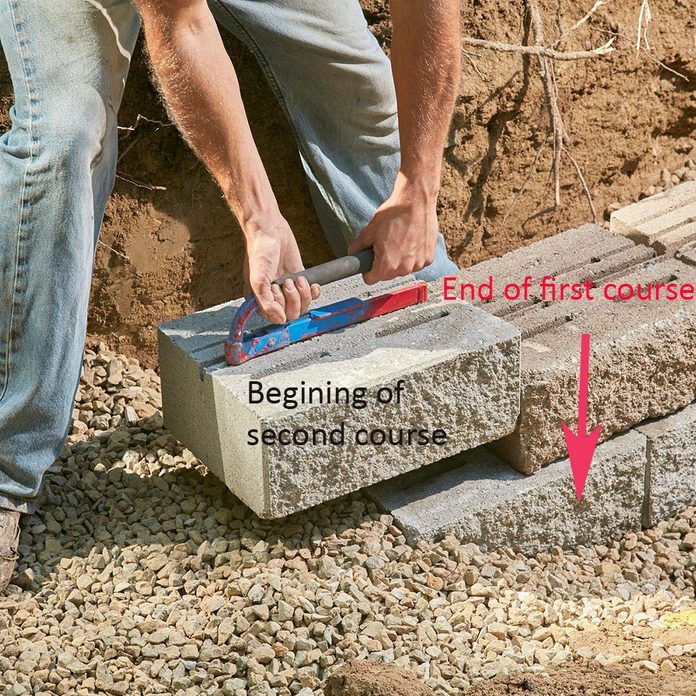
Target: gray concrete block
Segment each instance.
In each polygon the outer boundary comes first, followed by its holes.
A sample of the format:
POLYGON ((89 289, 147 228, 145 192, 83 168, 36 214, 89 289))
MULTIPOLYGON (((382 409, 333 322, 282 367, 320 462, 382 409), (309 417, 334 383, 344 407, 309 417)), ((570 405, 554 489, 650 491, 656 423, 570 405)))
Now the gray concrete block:
POLYGON ((677 252, 675 256, 681 261, 687 264, 692 266, 696 266, 696 245, 692 243, 687 245, 683 247, 677 252))
POLYGON ((610 225, 611 232, 626 236, 638 243, 650 246, 660 254, 671 256, 687 243, 696 240, 696 182, 686 182, 680 185, 645 199, 612 213, 610 225))
MULTIPOLYGON (((210 468, 239 497, 261 517, 284 516, 498 438, 514 429, 519 410, 519 331, 511 325, 466 303, 442 303, 441 293, 433 293, 429 302, 304 342, 235 367, 226 367, 223 358, 223 341, 238 301, 221 305, 160 326, 159 337, 164 419, 166 426, 210 468), (322 387, 366 388, 369 404, 357 410, 344 403, 305 403, 292 410, 272 403, 249 404, 249 382, 262 381, 263 388, 322 387), (249 445, 248 429, 335 429, 344 422, 348 444, 286 445, 249 445), (399 446, 357 445, 352 439, 357 429, 444 429, 449 436, 445 444, 399 446), (406 391, 402 403, 376 404, 377 389, 395 385, 403 378, 406 391)), ((369 288, 360 281, 348 280, 325 287, 319 306, 354 295, 365 296, 379 294, 396 284, 369 288)))
POLYGON ((533 292, 527 300, 508 301, 499 294, 506 283, 519 282, 527 275, 534 277, 534 288, 544 275, 557 277, 560 282, 597 281, 610 278, 654 257, 654 251, 644 246, 638 246, 624 236, 611 234, 597 225, 587 224, 578 228, 569 230, 461 271, 459 276, 464 282, 480 284, 492 276, 497 290, 495 299, 491 302, 472 301, 502 319, 539 303, 539 292, 533 292))
MULTIPOLYGON (((577 421, 578 376, 581 333, 591 333, 589 425, 603 424, 602 439, 623 431, 647 419, 664 416, 691 403, 696 396, 696 310, 694 301, 642 301, 615 302, 598 299, 592 302, 583 301, 552 304, 548 307, 539 306, 505 317, 520 328, 524 337, 521 356, 522 388, 520 420, 515 432, 491 446, 494 451, 521 472, 530 473, 566 454, 566 447, 561 426, 562 420, 574 428, 577 421)), ((662 257, 622 276, 621 282, 648 284, 673 280, 696 284, 696 270, 676 260, 662 257)))
POLYGON ((696 505, 696 405, 691 405, 674 415, 638 426, 637 430, 647 438, 647 451, 646 492, 643 519, 644 526, 650 527, 692 505, 696 505))
POLYGON ((505 547, 528 554, 543 552, 556 545, 566 548, 603 542, 618 538, 629 531, 640 529, 646 455, 646 437, 634 431, 611 440, 598 447, 588 476, 582 503, 577 502, 568 459, 550 464, 531 477, 513 471, 484 447, 373 486, 366 490, 379 506, 393 515, 410 541, 439 539, 451 533, 466 542, 473 542, 489 548, 505 547))

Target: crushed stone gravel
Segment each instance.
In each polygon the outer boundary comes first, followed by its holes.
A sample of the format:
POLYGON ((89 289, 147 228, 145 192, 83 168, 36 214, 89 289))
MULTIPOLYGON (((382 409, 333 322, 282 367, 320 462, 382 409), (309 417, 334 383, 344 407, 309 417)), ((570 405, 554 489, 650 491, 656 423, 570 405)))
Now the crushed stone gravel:
MULTIPOLYGON (((609 620, 618 624, 626 637, 663 624, 666 613, 695 608, 696 508, 614 543, 565 551, 559 548, 530 558, 502 548, 488 553, 450 537, 437 544, 409 546, 393 520, 357 494, 279 521, 260 521, 163 428, 158 375, 101 344, 87 351, 68 444, 47 475, 42 503, 36 514, 23 517, 20 566, 6 597, 0 597, 0 688, 6 694, 139 694, 320 695, 328 678, 350 660, 380 661, 417 672, 437 694, 455 694, 484 679, 523 671, 540 673, 575 660, 601 659, 588 648, 572 649, 572 638, 609 620)), ((696 637, 691 633, 675 654, 656 649, 635 670, 670 670, 669 662, 696 654, 696 637)))

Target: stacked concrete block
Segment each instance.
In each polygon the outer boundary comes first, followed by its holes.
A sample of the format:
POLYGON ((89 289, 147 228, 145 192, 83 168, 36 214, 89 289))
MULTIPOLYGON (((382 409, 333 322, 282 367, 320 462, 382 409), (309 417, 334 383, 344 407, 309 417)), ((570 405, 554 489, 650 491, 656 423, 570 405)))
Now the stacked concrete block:
POLYGON ((650 197, 612 213, 611 217, 610 228, 613 233, 624 235, 638 243, 653 247, 658 254, 672 255, 688 243, 696 241, 696 182, 686 182, 680 185, 650 197))
POLYGON ((696 397, 696 313, 693 300, 611 301, 603 298, 602 288, 609 283, 644 287, 661 283, 696 283, 696 184, 692 183, 613 214, 611 233, 591 224, 536 243, 463 271, 460 280, 480 285, 492 277, 499 291, 494 301, 476 300, 477 304, 519 327, 523 339, 521 351, 522 389, 520 418, 515 432, 496 443, 371 487, 368 492, 381 507, 391 512, 411 540, 440 538, 448 533, 487 546, 509 547, 532 554, 556 544, 567 547, 610 539, 654 523, 696 502, 696 405, 690 405, 696 397), (602 423, 604 443, 597 448, 582 503, 577 503, 563 434, 561 423, 577 426, 580 337, 585 332, 592 336, 588 426, 602 423), (533 288, 544 275, 557 279, 555 283, 592 280, 594 301, 543 301, 538 292, 519 302, 500 299, 499 289, 510 281, 519 283, 527 275, 534 277, 533 288), (527 475, 511 471, 506 462, 527 475))
POLYGON ((610 234, 598 225, 587 224, 510 252, 500 257, 480 263, 461 272, 459 277, 465 282, 480 285, 492 277, 496 292, 493 302, 472 299, 473 303, 502 318, 508 318, 541 302, 538 289, 540 279, 547 275, 558 278, 559 282, 577 282, 585 279, 595 282, 609 279, 654 257, 654 251, 642 245, 637 245, 621 235, 610 234), (529 298, 511 301, 502 297, 501 290, 509 282, 521 282, 527 274, 533 277, 532 291, 529 298))
POLYGON ((412 542, 422 539, 435 541, 449 534, 488 547, 508 547, 529 554, 546 551, 553 545, 571 548, 577 545, 601 542, 620 537, 628 531, 650 527, 696 503, 696 407, 696 402, 671 416, 645 422, 597 447, 581 503, 576 501, 569 459, 557 460, 531 477, 516 472, 484 447, 370 487, 367 492, 381 509, 390 512, 412 542))
MULTIPOLYGON (((609 301, 597 299, 593 302, 572 302, 530 312, 530 318, 522 312, 508 319, 522 330, 524 337, 521 356, 522 388, 520 421, 515 432, 495 445, 495 451, 523 473, 531 473, 564 454, 565 444, 560 425, 563 421, 574 428, 577 420, 578 377, 581 333, 589 333, 591 337, 589 424, 603 424, 602 439, 621 432, 646 419, 664 416, 691 403, 696 396, 696 307, 693 301, 609 301), (548 310, 552 319, 565 315, 565 322, 547 326, 541 320, 548 310)), ((625 275, 619 281, 631 284, 652 284, 672 280, 696 283, 696 269, 673 259, 666 259, 625 275)))
POLYGON ((368 492, 382 508, 392 513, 411 541, 422 539, 434 540, 449 534, 487 546, 509 547, 533 554, 556 544, 567 547, 615 538, 629 530, 652 525, 696 502, 696 352, 696 314, 693 300, 608 301, 601 289, 608 283, 645 287, 661 283, 696 284, 696 183, 691 183, 618 212, 612 217, 612 233, 590 225, 536 243, 463 271, 459 280, 480 285, 492 277, 498 288, 532 275, 534 288, 543 276, 555 278, 557 283, 592 280, 595 300, 544 302, 537 291, 525 300, 476 300, 476 304, 518 326, 523 339, 521 351, 522 386, 520 419, 514 433, 492 444, 371 487, 368 492), (588 332, 592 339, 588 427, 602 423, 605 442, 597 448, 582 503, 577 503, 563 434, 560 422, 577 425, 580 336, 588 332), (526 475, 510 470, 506 462, 526 475))
MULTIPOLYGON (((239 301, 221 305, 160 326, 159 338, 164 417, 166 426, 208 466, 239 498, 262 517, 281 517, 499 438, 514 429, 519 410, 519 332, 515 327, 469 304, 442 303, 441 294, 433 293, 430 302, 303 342, 232 368, 224 365, 223 341, 239 301), (352 394, 364 387, 368 404, 362 409, 346 403, 302 403, 291 409, 280 403, 250 403, 249 382, 260 382, 264 393, 276 388, 278 395, 302 387, 342 387, 352 394), (352 437, 359 429, 405 431, 410 429, 441 430, 447 433, 446 443, 423 445, 357 444, 352 437), (248 431, 331 432, 344 427, 345 444, 318 443, 305 445, 251 444, 248 431), (403 380, 404 391, 400 403, 377 403, 377 391, 385 386, 394 389, 403 380)), ((326 286, 320 301, 322 305, 354 295, 365 297, 389 291, 394 285, 368 287, 355 279, 326 286)))
POLYGON ((533 277, 532 288, 539 288, 539 280, 546 275, 556 279, 556 284, 589 280, 596 286, 593 301, 542 301, 537 291, 529 299, 513 302, 498 298, 491 302, 479 302, 481 306, 518 327, 523 337, 521 357, 522 380, 521 411, 516 431, 493 445, 495 453, 523 473, 531 473, 564 455, 566 448, 561 425, 562 421, 575 428, 577 418, 578 378, 581 333, 590 333, 592 342, 589 424, 602 423, 604 440, 647 419, 663 416, 689 404, 696 395, 696 309, 693 301, 611 301, 604 299, 601 288, 608 282, 642 284, 678 281, 696 283, 696 269, 678 260, 658 257, 647 247, 591 224, 538 242, 462 272, 461 280, 478 284, 492 277, 499 291, 510 281, 520 283, 527 274, 533 277))
POLYGON ((379 506, 393 515, 411 542, 423 539, 434 541, 451 534, 466 542, 473 542, 489 548, 505 547, 528 554, 534 554, 556 545, 566 548, 603 542, 641 528, 646 450, 646 437, 634 431, 598 446, 581 503, 577 502, 568 459, 556 462, 530 477, 516 472, 483 447, 440 463, 373 486, 367 492, 379 506))
POLYGON ((696 505, 696 405, 691 405, 681 411, 668 417, 641 425, 637 429, 647 440, 647 459, 645 495, 643 525, 649 527, 691 505, 696 505))
POLYGON ((681 248, 675 255, 679 260, 692 266, 696 266, 696 243, 692 243, 685 246, 681 248))

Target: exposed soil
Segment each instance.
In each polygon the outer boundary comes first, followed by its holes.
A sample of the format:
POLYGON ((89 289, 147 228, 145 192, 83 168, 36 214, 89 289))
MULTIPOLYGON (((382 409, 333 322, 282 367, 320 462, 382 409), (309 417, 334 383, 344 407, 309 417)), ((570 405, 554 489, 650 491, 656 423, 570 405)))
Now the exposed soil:
POLYGON ((348 662, 329 678, 324 688, 324 696, 434 696, 435 692, 431 688, 424 684, 421 678, 412 670, 406 669, 383 663, 354 660, 348 662))
POLYGON ((563 669, 553 672, 549 675, 517 676, 505 682, 480 683, 465 692, 467 696, 627 696, 694 696, 696 689, 694 685, 695 671, 692 658, 690 664, 688 660, 680 660, 675 672, 668 674, 650 674, 643 670, 621 667, 580 666, 563 669))
POLYGON ((636 628, 631 636, 627 636, 616 622, 605 622, 594 630, 578 632, 571 644, 574 651, 584 648, 589 648, 594 656, 600 655, 621 657, 623 662, 612 666, 602 666, 593 658, 545 674, 533 675, 516 675, 507 679, 479 683, 466 692, 466 696, 507 696, 533 694, 539 696, 696 696, 696 659, 692 657, 672 657, 670 661, 674 670, 649 673, 646 669, 631 666, 640 661, 650 660, 655 643, 668 649, 673 646, 689 644, 696 640, 696 627, 689 625, 678 628, 659 629, 646 627, 636 628))
MULTIPOLYGON (((139 357, 147 366, 156 364, 155 324, 241 295, 243 250, 237 227, 211 179, 173 129, 141 120, 134 131, 122 131, 120 177, 109 205, 97 254, 89 332, 117 349, 139 357), (152 190, 131 182, 166 188, 152 190)), ((632 48, 640 2, 611 0, 560 47, 566 50, 602 45, 612 35, 618 35, 616 52, 602 59, 557 63, 561 108, 570 137, 570 150, 582 169, 601 218, 612 203, 633 201, 649 186, 658 182, 661 169, 681 167, 696 144, 692 136, 696 125, 696 57, 694 0, 651 0, 650 52, 664 67, 632 48), (676 76, 668 68, 681 72, 688 80, 676 76)), ((552 153, 547 145, 535 163, 536 152, 547 137, 548 118, 534 61, 525 61, 521 55, 474 49, 466 55, 459 98, 445 164, 439 219, 452 255, 462 267, 591 219, 589 208, 570 161, 563 161, 561 208, 554 211, 548 173, 552 153), (526 177, 530 179, 511 213, 505 217, 526 177)), ((229 36, 225 39, 238 71, 254 132, 283 211, 297 234, 307 266, 331 257, 314 215, 290 131, 251 54, 229 36)), ((461 19, 466 36, 516 43, 523 42, 525 23, 522 0, 466 2, 461 19)), ((138 114, 164 123, 169 120, 149 82, 142 50, 137 51, 120 115, 122 125, 135 125, 138 114)), ((592 6, 594 1, 542 0, 546 37, 557 36, 559 23, 566 30, 592 6)), ((383 0, 362 0, 369 24, 387 49, 390 38, 389 15, 383 0)), ((9 79, 0 60, 0 127, 7 126, 7 108, 12 100, 9 79)))
MULTIPOLYGON (((467 696, 635 696, 695 696, 696 659, 684 657, 673 659, 674 671, 654 674, 642 669, 621 665, 604 667, 593 660, 541 674, 518 674, 508 677, 480 682, 463 692, 467 696)), ((351 661, 328 679, 325 688, 325 696, 431 696, 435 693, 415 672, 376 662, 351 661)), ((647 655, 636 649, 630 651, 635 659, 647 659, 647 655)), ((603 641, 603 632, 598 632, 594 642, 603 641)))
MULTIPOLYGON (((666 674, 654 674, 628 667, 603 667, 597 664, 579 665, 537 675, 519 674, 508 678, 480 682, 462 693, 469 696, 694 696, 696 689, 693 682, 696 675, 696 664, 693 658, 683 658, 675 661, 676 671, 666 674)), ((436 693, 421 681, 413 672, 378 663, 353 662, 348 664, 327 680, 325 691, 326 696, 431 696, 436 693)))
MULTIPOLYGON (((590 651, 593 657, 577 661, 571 665, 538 674, 524 673, 479 682, 461 693, 467 696, 521 696, 531 694, 539 696, 696 696, 696 659, 692 657, 672 657, 669 662, 670 669, 652 673, 634 664, 650 659, 656 646, 665 650, 694 643, 696 639, 696 626, 690 621, 681 626, 664 628, 637 627, 628 636, 616 621, 608 621, 592 630, 579 631, 571 642, 574 653, 584 648, 590 651), (603 667, 594 657, 602 655, 623 660, 618 664, 603 667)), ((427 696, 435 693, 415 671, 377 662, 351 660, 327 680, 324 696, 427 696)))

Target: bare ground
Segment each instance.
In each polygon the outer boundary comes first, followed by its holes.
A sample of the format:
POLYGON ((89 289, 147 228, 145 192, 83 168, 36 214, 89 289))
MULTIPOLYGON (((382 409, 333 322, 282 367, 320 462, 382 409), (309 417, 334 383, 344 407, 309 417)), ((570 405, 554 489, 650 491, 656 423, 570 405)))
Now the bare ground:
MULTIPOLYGON (((97 256, 89 332, 117 349, 139 357, 150 367, 156 363, 155 325, 162 321, 241 295, 243 252, 239 231, 213 182, 172 127, 141 121, 134 131, 122 131, 119 178, 108 208, 97 256)), ((661 170, 678 168, 693 154, 696 119, 696 56, 693 7, 687 1, 652 0, 651 54, 636 54, 633 44, 640 2, 608 1, 561 49, 588 49, 616 35, 618 51, 602 59, 558 63, 559 102, 569 134, 571 152, 583 170, 601 218, 612 203, 633 201, 660 177, 661 170)), ((439 218, 451 253, 463 267, 591 219, 589 208, 569 159, 563 162, 561 208, 548 210, 553 198, 549 183, 550 147, 536 155, 547 135, 548 119, 535 63, 517 54, 499 53, 472 48, 464 62, 463 78, 445 163, 439 218), (527 178, 528 184, 511 212, 511 204, 527 178)), ((229 36, 225 39, 238 70, 254 132, 281 205, 298 238, 307 266, 326 260, 331 254, 317 223, 289 129, 251 54, 229 36)), ((468 36, 515 43, 523 42, 525 23, 522 1, 466 3, 462 16, 463 32, 468 36)), ((135 125, 138 114, 157 121, 169 121, 150 84, 142 50, 137 51, 119 118, 123 125, 135 125)), ((547 38, 569 28, 594 2, 540 1, 547 38)), ((388 50, 391 29, 384 0, 362 0, 369 24, 388 50)), ((6 125, 11 92, 5 68, 0 63, 0 126, 6 125)))

